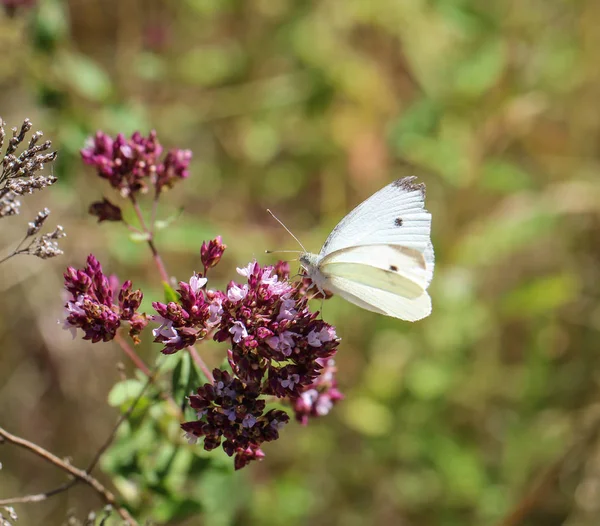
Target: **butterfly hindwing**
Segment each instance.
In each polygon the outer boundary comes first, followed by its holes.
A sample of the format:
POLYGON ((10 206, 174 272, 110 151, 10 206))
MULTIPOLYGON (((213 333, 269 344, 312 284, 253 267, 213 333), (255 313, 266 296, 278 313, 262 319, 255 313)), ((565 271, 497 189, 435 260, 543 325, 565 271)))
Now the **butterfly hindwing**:
POLYGON ((418 298, 428 286, 426 266, 423 254, 413 249, 394 245, 363 245, 338 250, 329 254, 319 262, 319 269, 325 279, 330 280, 332 276, 338 277, 409 298, 418 298))
POLYGON ((417 321, 431 314, 431 299, 426 291, 416 298, 407 298, 387 291, 372 287, 341 277, 334 276, 329 279, 329 284, 333 293, 360 307, 377 313, 410 321, 417 321))

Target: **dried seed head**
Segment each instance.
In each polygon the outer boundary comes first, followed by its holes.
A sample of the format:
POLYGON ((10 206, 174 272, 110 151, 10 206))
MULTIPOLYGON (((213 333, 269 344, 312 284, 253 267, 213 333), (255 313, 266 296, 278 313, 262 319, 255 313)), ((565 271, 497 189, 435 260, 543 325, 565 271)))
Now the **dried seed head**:
POLYGON ((53 233, 45 234, 36 239, 32 245, 28 249, 27 253, 43 259, 48 259, 63 254, 63 251, 60 249, 56 240, 66 236, 63 228, 59 224, 53 233))
POLYGON ((7 191, 0 198, 0 218, 10 216, 17 215, 20 211, 21 202, 15 198, 18 196, 13 192, 7 191))
MULTIPOLYGON (((51 141, 46 141, 41 144, 38 144, 43 135, 42 131, 36 131, 32 136, 26 148, 18 156, 15 152, 25 139, 25 136, 32 126, 30 120, 26 119, 18 131, 17 127, 12 129, 12 135, 5 153, 1 161, 0 189, 7 188, 20 195, 31 192, 36 189, 40 189, 50 185, 55 181, 54 177, 44 179, 36 178, 36 172, 42 170, 45 164, 55 160, 57 152, 48 152, 51 147, 51 141), (29 178, 27 182, 22 181, 9 187, 10 180, 16 178, 24 179, 29 178)), ((5 134, 2 120, 0 118, 0 148, 4 140, 5 134)))
POLYGON ((33 176, 35 177, 26 178, 12 179, 7 182, 6 187, 9 191, 13 192, 17 195, 31 194, 36 190, 40 190, 55 183, 58 179, 54 176, 33 176))
POLYGON ((16 127, 12 128, 13 135, 9 143, 6 154, 10 154, 14 152, 17 148, 19 144, 23 141, 26 133, 31 129, 32 125, 31 121, 29 119, 25 119, 19 131, 17 132, 18 129, 16 127))
POLYGON ((37 234, 50 214, 50 210, 48 208, 44 208, 43 210, 39 212, 33 222, 30 222, 28 225, 27 236, 29 237, 37 234))
MULTIPOLYGON (((36 131, 32 136, 27 150, 31 150, 42 136, 43 136, 43 132, 41 131, 36 131)), ((51 141, 46 141, 47 144, 51 143, 49 142, 51 141)))

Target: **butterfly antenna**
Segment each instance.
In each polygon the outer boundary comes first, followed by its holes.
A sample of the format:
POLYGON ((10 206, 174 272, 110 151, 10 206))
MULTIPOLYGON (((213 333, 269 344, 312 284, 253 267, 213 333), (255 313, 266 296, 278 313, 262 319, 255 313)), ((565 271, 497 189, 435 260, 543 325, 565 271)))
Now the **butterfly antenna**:
POLYGON ((276 217, 270 209, 267 209, 267 212, 285 229, 296 241, 301 247, 305 253, 306 252, 307 252, 305 248, 296 236, 287 228, 283 222, 276 217))

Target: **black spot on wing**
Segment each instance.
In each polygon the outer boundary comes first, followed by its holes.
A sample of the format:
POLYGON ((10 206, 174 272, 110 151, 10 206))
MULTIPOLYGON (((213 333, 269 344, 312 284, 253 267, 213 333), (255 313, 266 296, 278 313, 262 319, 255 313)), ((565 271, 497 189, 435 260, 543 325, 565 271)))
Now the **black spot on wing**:
POLYGON ((398 267, 394 265, 390 265, 389 268, 390 272, 391 271, 397 272, 398 271, 398 267))
POLYGON ((394 223, 395 225, 395 226, 399 227, 403 225, 403 221, 402 218, 398 218, 400 217, 396 218, 394 223))

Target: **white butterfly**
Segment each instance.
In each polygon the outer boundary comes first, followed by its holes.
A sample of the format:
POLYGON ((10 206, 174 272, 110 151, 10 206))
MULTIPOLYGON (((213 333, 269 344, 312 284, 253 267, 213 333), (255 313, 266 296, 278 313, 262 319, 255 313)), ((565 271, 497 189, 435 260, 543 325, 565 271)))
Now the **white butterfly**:
POLYGON ((415 183, 415 177, 407 177, 395 181, 374 194, 343 218, 330 234, 318 255, 306 252, 300 256, 300 263, 319 290, 327 290, 367 310, 409 321, 416 321, 429 315, 431 311, 431 299, 427 292, 434 270, 434 250, 430 239, 431 215, 424 207, 425 185, 415 183))

